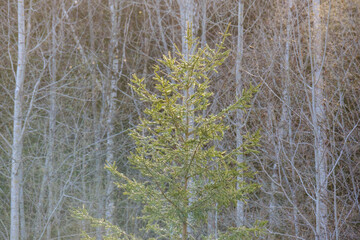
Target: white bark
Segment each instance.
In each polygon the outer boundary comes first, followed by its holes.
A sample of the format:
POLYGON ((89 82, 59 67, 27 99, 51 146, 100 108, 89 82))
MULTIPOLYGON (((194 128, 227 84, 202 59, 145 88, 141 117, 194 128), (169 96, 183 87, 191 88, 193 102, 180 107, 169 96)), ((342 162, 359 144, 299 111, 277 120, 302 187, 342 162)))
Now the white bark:
POLYGON ((313 68, 312 99, 312 113, 315 140, 314 144, 315 152, 315 163, 316 185, 316 239, 319 240, 328 239, 327 232, 327 207, 326 203, 327 197, 327 186, 328 182, 327 177, 327 163, 326 142, 327 138, 325 130, 325 122, 326 116, 325 111, 324 90, 325 84, 322 73, 322 33, 320 11, 321 11, 320 0, 313 0, 313 47, 314 55, 313 68))
POLYGON ((194 13, 194 4, 193 0, 178 0, 179 5, 180 9, 180 14, 181 18, 180 21, 181 27, 182 47, 182 53, 184 56, 186 60, 188 60, 191 53, 192 49, 189 49, 186 38, 187 34, 187 28, 190 27, 191 32, 194 33, 194 30, 195 26, 193 25, 194 13))
POLYGON ((206 41, 207 23, 207 9, 208 1, 210 0, 202 0, 201 13, 201 20, 202 18, 201 25, 201 48, 205 48, 207 41, 206 41))
MULTIPOLYGON (((20 212, 20 239, 22 240, 26 240, 27 238, 27 233, 25 217, 24 197, 24 182, 22 181, 20 188, 20 204, 19 208, 20 212)), ((23 179, 23 169, 21 166, 20 171, 20 179, 23 179)))
MULTIPOLYGON (((287 139, 283 139, 286 141, 288 140, 290 147, 289 151, 291 156, 293 155, 292 146, 292 124, 290 112, 290 108, 291 104, 289 92, 289 86, 291 85, 290 68, 290 55, 291 37, 292 21, 293 15, 292 17, 293 0, 288 0, 288 10, 286 32, 286 37, 285 60, 285 71, 286 75, 283 93, 283 112, 282 110, 283 115, 281 119, 285 118, 284 119, 284 129, 287 122, 287 129, 288 127, 287 135, 287 139)), ((294 162, 292 162, 292 167, 291 169, 293 186, 291 189, 291 198, 294 205, 293 210, 293 221, 295 232, 295 236, 298 237, 299 235, 299 226, 297 214, 297 205, 296 192, 295 175, 294 162)))
MULTIPOLYGON (((107 163, 112 164, 114 163, 114 140, 112 136, 114 132, 114 128, 115 106, 116 92, 117 80, 117 76, 115 75, 118 71, 118 59, 114 57, 112 69, 114 73, 111 80, 110 92, 110 96, 108 100, 109 108, 108 116, 107 121, 107 138, 106 159, 107 163)), ((113 214, 115 206, 114 204, 114 200, 112 196, 113 195, 114 185, 112 181, 112 174, 108 171, 106 196, 107 198, 106 205, 106 209, 105 216, 108 221, 113 222, 113 214)))
MULTIPOLYGON (((268 117, 267 126, 271 135, 269 137, 270 142, 271 146, 274 146, 275 150, 275 155, 272 159, 271 176, 270 188, 271 187, 269 206, 269 227, 273 230, 274 230, 276 223, 276 197, 275 197, 277 190, 277 186, 279 178, 278 177, 279 151, 279 147, 277 143, 276 144, 275 136, 276 134, 274 130, 276 126, 274 128, 274 123, 276 118, 274 109, 274 105, 272 101, 268 104, 267 115, 268 117)), ((269 239, 273 239, 273 236, 270 236, 269 239)))
POLYGON ((277 141, 275 145, 275 154, 276 158, 272 168, 272 177, 270 205, 269 220, 270 227, 275 231, 276 225, 279 220, 277 216, 277 207, 278 205, 276 197, 276 192, 278 192, 278 188, 277 186, 279 179, 279 171, 282 167, 282 162, 285 157, 282 153, 287 151, 284 148, 284 143, 288 143, 290 137, 289 132, 291 128, 291 121, 289 113, 290 104, 289 87, 291 83, 290 76, 290 41, 291 37, 290 33, 291 29, 291 20, 292 16, 291 9, 293 4, 292 0, 287 0, 287 18, 285 42, 284 64, 284 68, 285 72, 283 80, 282 89, 281 113, 279 125, 277 127, 277 141))
MULTIPOLYGON (((243 52, 243 9, 244 5, 242 0, 239 0, 238 5, 238 34, 237 38, 236 61, 235 65, 236 69, 235 77, 236 79, 236 97, 237 99, 242 96, 243 86, 243 81, 241 72, 241 68, 243 52)), ((243 111, 237 108, 236 113, 236 143, 237 149, 243 145, 243 140, 242 133, 241 129, 243 124, 243 111)), ((245 225, 244 202, 238 200, 236 204, 236 227, 240 227, 245 225)), ((240 164, 244 163, 244 155, 238 155, 237 160, 240 164)), ((239 189, 242 187, 240 185, 243 180, 243 178, 239 176, 238 178, 237 189, 239 189)))
MULTIPOLYGON (((110 80, 110 85, 108 89, 108 97, 107 101, 108 103, 107 126, 107 136, 106 159, 107 163, 112 164, 114 163, 114 140, 112 135, 114 134, 114 124, 116 104, 115 102, 117 94, 117 84, 119 71, 118 46, 119 24, 119 2, 114 0, 109 0, 109 4, 111 17, 111 34, 109 50, 109 63, 111 63, 111 70, 108 75, 110 80)), ((107 175, 106 204, 105 202, 105 218, 112 223, 115 206, 113 195, 114 186, 112 178, 112 173, 108 172, 107 175)))
MULTIPOLYGON (((193 21, 194 17, 194 2, 191 0, 178 0, 180 11, 181 39, 182 37, 182 53, 186 61, 190 59, 189 58, 193 49, 190 49, 187 39, 186 40, 187 35, 187 31, 188 27, 192 34, 194 31, 193 21)), ((187 230, 183 229, 183 234, 182 238, 184 239, 186 237, 183 235, 191 236, 192 234, 192 230, 191 225, 192 221, 192 217, 190 214, 187 221, 186 229, 187 230)), ((184 92, 185 98, 186 100, 194 93, 194 89, 192 87, 184 92)), ((192 190, 194 183, 191 177, 188 182, 188 188, 192 196, 192 190)), ((193 126, 193 116, 187 116, 187 118, 185 119, 190 127, 193 126)), ((189 205, 191 205, 194 201, 193 197, 191 196, 189 198, 189 205)), ((188 106, 190 111, 194 106, 188 106)), ((189 133, 191 130, 189 128, 189 133)))
POLYGON ((23 94, 23 89, 25 74, 26 55, 25 40, 25 23, 24 0, 18 0, 18 55, 16 77, 16 82, 14 102, 13 136, 12 151, 11 181, 11 199, 10 240, 19 240, 20 232, 19 208, 20 200, 20 185, 22 181, 20 172, 21 172, 20 168, 22 167, 22 150, 23 146, 22 125, 22 116, 23 94))
MULTIPOLYGON (((208 230, 207 232, 209 237, 211 235, 213 240, 218 238, 218 217, 217 204, 216 204, 214 209, 208 212, 208 220, 207 218, 208 223, 207 226, 208 230)), ((207 44, 206 40, 207 22, 207 10, 208 0, 202 0, 201 11, 201 48, 205 48, 206 44, 207 44)))

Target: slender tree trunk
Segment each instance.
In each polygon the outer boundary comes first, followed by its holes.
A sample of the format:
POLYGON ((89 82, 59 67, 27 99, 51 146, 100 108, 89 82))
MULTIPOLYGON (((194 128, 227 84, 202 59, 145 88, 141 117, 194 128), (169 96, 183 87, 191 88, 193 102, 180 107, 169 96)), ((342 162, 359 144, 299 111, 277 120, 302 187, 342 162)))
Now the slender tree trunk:
MULTIPOLYGON (((190 59, 189 58, 193 49, 189 49, 189 45, 186 39, 188 27, 192 34, 194 31, 193 21, 194 9, 194 2, 191 0, 178 0, 180 11, 181 39, 182 37, 182 53, 186 61, 190 59)), ((186 225, 187 230, 186 231, 187 235, 191 235, 192 233, 191 222, 192 224, 192 218, 191 213, 188 217, 186 225)), ((185 99, 187 99, 194 94, 194 90, 192 86, 191 88, 184 92, 185 99)), ((188 184, 188 188, 190 192, 190 195, 193 195, 193 180, 194 179, 190 178, 188 184)), ((193 126, 193 116, 187 116, 186 121, 189 121, 189 126, 193 126)), ((193 196, 190 196, 188 203, 189 207, 194 201, 193 196)), ((182 235, 183 240, 184 239, 185 235, 182 235)), ((189 106, 190 109, 194 106, 189 106)), ((189 128, 189 132, 191 131, 189 128)))
POLYGON ((168 49, 167 42, 165 36, 164 30, 162 24, 160 10, 161 9, 160 0, 156 0, 156 7, 155 7, 157 18, 157 22, 159 26, 161 39, 164 49, 165 53, 168 54, 168 49))
MULTIPOLYGON (((85 156, 87 155, 85 154, 87 153, 83 152, 80 157, 81 159, 81 191, 82 199, 85 201, 90 198, 87 196, 86 185, 87 187, 86 180, 86 170, 87 164, 86 162, 87 160, 85 156)), ((86 232, 86 226, 87 224, 85 219, 82 219, 81 223, 82 225, 82 231, 86 232)))
POLYGON ((218 239, 218 223, 217 219, 218 215, 217 209, 217 205, 216 203, 215 209, 210 211, 208 214, 208 235, 211 235, 212 237, 212 239, 218 239))
MULTIPOLYGON (((291 42, 292 36, 291 38, 292 21, 293 15, 292 17, 293 0, 288 0, 287 2, 288 8, 286 32, 285 60, 285 75, 286 73, 284 88, 282 95, 283 97, 283 104, 282 115, 281 120, 284 119, 284 130, 283 134, 287 135, 285 141, 289 142, 290 148, 289 147, 290 154, 288 155, 293 156, 292 145, 292 123, 290 111, 291 101, 290 102, 289 86, 291 85, 290 68, 290 50, 291 42), (287 123, 287 133, 285 129, 287 123)), ((291 170, 292 178, 293 185, 291 189, 291 198, 294 205, 293 210, 293 221, 296 238, 299 236, 299 226, 297 215, 297 206, 296 191, 294 163, 293 161, 291 170)), ((280 141, 286 136, 282 135, 284 136, 280 136, 280 141)))
MULTIPOLYGON (((236 61, 236 71, 235 75, 236 81, 236 98, 240 98, 242 96, 243 86, 243 81, 241 72, 241 68, 243 52, 243 9, 244 5, 242 0, 238 0, 238 34, 237 38, 236 61)), ((236 144, 237 148, 241 147, 243 144, 242 130, 241 129, 243 124, 243 111, 237 108, 236 113, 236 144)), ((236 204, 236 227, 240 227, 245 225, 244 202, 238 200, 236 204)), ((240 164, 244 163, 244 155, 237 155, 237 160, 240 164)), ((237 189, 241 189, 241 183, 244 179, 242 177, 238 177, 237 189)))
MULTIPOLYGON (((111 17, 111 36, 109 50, 109 62, 111 65, 111 70, 108 75, 110 80, 110 85, 108 89, 109 92, 107 101, 108 103, 107 130, 107 136, 106 159, 107 163, 112 164, 114 163, 114 139, 112 135, 114 134, 114 127, 115 111, 116 107, 115 102, 117 94, 117 85, 119 70, 118 48, 119 18, 118 16, 119 12, 119 2, 114 0, 109 0, 109 4, 111 17)), ((115 205, 113 195, 114 185, 112 182, 112 173, 108 172, 107 175, 107 181, 105 213, 105 218, 112 223, 115 205)))
MULTIPOLYGON (((27 233, 25 217, 24 199, 24 190, 23 192, 24 186, 24 182, 22 181, 20 188, 20 239, 22 240, 26 240, 27 238, 27 233)), ((20 178, 23 179, 23 168, 20 168, 20 178)))
POLYGON ((17 63, 15 95, 14 100, 14 108, 13 131, 12 156, 11 179, 11 208, 10 231, 10 240, 19 240, 20 230, 19 214, 20 194, 20 186, 22 181, 20 172, 21 172, 20 168, 22 168, 22 150, 23 146, 22 125, 22 116, 23 94, 23 89, 25 74, 26 55, 25 42, 25 23, 24 0, 18 0, 18 58, 17 63))
MULTIPOLYGON (((109 108, 108 116, 107 121, 107 140, 106 157, 107 163, 112 164, 114 163, 114 141, 113 137, 114 129, 115 102, 116 96, 117 76, 114 74, 118 72, 118 60, 116 57, 113 61, 112 71, 113 69, 114 75, 111 80, 110 92, 110 96, 108 100, 109 108)), ((115 206, 113 195, 114 185, 112 182, 112 174, 108 172, 107 181, 107 188, 106 195, 107 199, 106 206, 106 219, 111 222, 113 222, 113 214, 115 206)))
MULTIPOLYGON (((104 218, 104 206, 103 177, 104 173, 103 169, 104 167, 104 163, 102 154, 101 134, 103 127, 103 122, 105 110, 104 111, 105 105, 105 101, 103 96, 102 98, 103 100, 101 106, 100 113, 98 118, 95 116, 98 114, 96 105, 97 99, 95 87, 93 87, 93 101, 92 99, 93 115, 94 116, 93 123, 94 134, 95 150, 94 154, 96 169, 95 168, 96 176, 96 185, 95 189, 96 193, 97 209, 97 218, 101 219, 104 218)), ((104 230, 103 227, 96 227, 96 240, 102 240, 102 235, 104 230)), ((94 86, 96 85, 95 80, 96 76, 93 76, 93 81, 92 85, 94 86)), ((95 74, 94 72, 91 74, 95 74)))
MULTIPOLYGON (((276 119, 274 107, 274 104, 271 100, 268 105, 267 112, 268 119, 267 124, 270 134, 269 139, 271 146, 274 146, 275 150, 275 155, 272 159, 271 157, 272 162, 271 171, 271 181, 270 186, 271 188, 269 206, 269 225, 271 230, 275 230, 276 220, 276 196, 278 180, 278 173, 279 165, 278 167, 279 159, 279 147, 277 143, 276 144, 275 136, 276 134, 274 130, 276 126, 274 128, 274 119, 276 119)), ((272 234, 269 238, 269 239, 273 239, 273 238, 272 234)))
MULTIPOLYGON (((37 202, 35 219, 33 224, 34 228, 33 240, 38 239, 41 232, 42 226, 42 220, 44 217, 44 200, 47 199, 47 217, 50 218, 51 216, 54 200, 53 194, 52 177, 51 177, 53 166, 54 151, 55 139, 56 117, 56 76, 57 72, 56 61, 57 44, 56 35, 57 35, 56 28, 57 23, 56 12, 56 0, 52 0, 52 15, 51 38, 51 55, 49 73, 50 71, 50 90, 49 94, 50 96, 49 119, 49 129, 46 135, 45 140, 47 143, 47 150, 45 160, 44 169, 44 173, 39 191, 39 197, 37 202), (48 190, 48 194, 46 197, 46 188, 48 190)), ((51 239, 51 220, 46 227, 46 233, 47 239, 51 239)))
MULTIPOLYGON (((45 197, 46 184, 48 184, 48 173, 47 171, 49 163, 45 161, 44 169, 45 169, 41 184, 39 191, 39 196, 36 208, 36 211, 35 218, 33 226, 34 226, 34 231, 33 238, 34 240, 38 239, 39 236, 41 231, 42 226, 43 210, 44 197, 45 197)), ((45 137, 45 140, 47 140, 47 137, 45 137)))
POLYGON ((206 41, 207 22, 207 4, 209 0, 202 0, 201 13, 201 17, 202 21, 201 22, 201 48, 203 48, 205 47, 207 42, 206 41))
POLYGON ((321 240, 328 239, 327 232, 327 207, 326 203, 327 197, 327 186, 328 182, 327 177, 327 161, 326 144, 327 138, 325 130, 325 122, 326 116, 325 111, 324 90, 325 84, 322 73, 322 50, 323 52, 322 43, 322 33, 320 11, 321 11, 320 0, 313 0, 313 44, 314 58, 313 67, 312 100, 313 122, 315 141, 314 145, 315 151, 315 163, 316 185, 316 239, 321 240))
POLYGON ((51 218, 54 216, 52 216, 54 200, 53 192, 54 188, 53 184, 53 174, 54 156, 55 142, 56 120, 56 93, 57 89, 56 78, 57 73, 56 56, 57 51, 56 28, 56 4, 57 4, 56 0, 52 0, 52 7, 53 11, 52 18, 52 27, 51 31, 52 41, 52 48, 51 65, 50 74, 51 72, 50 95, 49 125, 48 146, 46 160, 48 164, 47 168, 49 182, 48 185, 48 196, 47 200, 48 202, 47 217, 49 222, 46 231, 46 235, 47 239, 51 239, 52 223, 51 218))
POLYGON ((180 9, 180 14, 181 18, 180 21, 181 27, 182 47, 182 53, 184 56, 186 60, 188 60, 190 55, 193 50, 194 49, 189 49, 189 47, 186 39, 187 33, 187 28, 190 27, 191 32, 194 33, 194 30, 195 26, 193 25, 194 13, 194 2, 191 0, 178 0, 180 9))
POLYGON ((187 240, 187 234, 188 236, 187 228, 188 230, 187 222, 184 222, 182 228, 182 240, 187 240))
POLYGON ((273 181, 271 187, 272 185, 272 191, 270 203, 270 226, 274 231, 278 222, 277 215, 278 210, 277 209, 278 204, 276 197, 276 193, 278 189, 275 182, 279 181, 279 171, 282 167, 283 154, 282 153, 287 151, 283 144, 289 142, 289 130, 291 127, 291 122, 289 113, 290 103, 289 89, 290 81, 290 40, 291 20, 292 16, 291 12, 292 4, 292 0, 288 0, 287 8, 288 12, 286 30, 286 35, 284 59, 284 69, 285 71, 283 84, 282 89, 281 113, 280 120, 279 124, 277 128, 277 141, 275 151, 276 160, 273 165, 272 172, 272 177, 273 181))
MULTIPOLYGON (((103 129, 103 118, 105 110, 104 111, 105 105, 104 107, 105 100, 103 99, 100 110, 100 114, 98 114, 97 102, 98 100, 97 92, 102 89, 97 89, 97 79, 95 67, 95 35, 94 31, 93 8, 94 0, 88 0, 89 25, 90 39, 90 55, 91 67, 92 93, 92 100, 93 126, 92 126, 94 134, 93 139, 95 148, 93 157, 95 161, 95 190, 96 212, 97 218, 101 219, 104 218, 104 208, 103 185, 103 169, 104 165, 103 158, 101 154, 102 150, 101 137, 101 133, 103 129)), ((100 226, 96 228, 96 239, 101 240, 104 228, 100 226)))

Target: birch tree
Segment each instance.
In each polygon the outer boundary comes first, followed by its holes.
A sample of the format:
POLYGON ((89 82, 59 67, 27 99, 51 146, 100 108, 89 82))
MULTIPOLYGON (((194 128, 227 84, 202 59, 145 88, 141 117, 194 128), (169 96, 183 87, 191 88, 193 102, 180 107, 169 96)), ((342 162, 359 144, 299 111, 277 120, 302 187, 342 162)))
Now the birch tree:
POLYGON ((53 178, 54 154, 55 149, 56 117, 56 110, 57 112, 56 103, 57 79, 57 33, 56 29, 57 23, 57 0, 52 0, 52 16, 51 39, 51 63, 50 76, 51 80, 50 84, 50 98, 49 121, 48 146, 46 158, 45 162, 46 166, 46 170, 48 173, 48 178, 50 181, 48 186, 48 190, 47 203, 48 201, 47 217, 49 222, 47 226, 46 233, 47 239, 51 239, 51 235, 52 223, 51 219, 53 218, 54 203, 55 201, 53 192, 55 187, 51 183, 53 178))
POLYGON ((320 0, 313 0, 312 4, 313 22, 313 52, 312 85, 312 117, 314 132, 314 142, 316 185, 316 209, 315 213, 316 219, 316 239, 319 240, 328 239, 327 226, 327 186, 328 182, 327 175, 327 165, 328 161, 327 154, 327 140, 325 124, 326 115, 325 110, 324 92, 325 84, 322 72, 323 70, 323 45, 321 15, 321 7, 320 0))
MULTIPOLYGON (((121 72, 119 75, 119 54, 118 43, 121 14, 122 1, 114 0, 109 0, 110 17, 111 25, 111 32, 108 57, 109 59, 109 66, 108 77, 110 81, 110 85, 107 86, 107 101, 108 107, 107 120, 107 129, 106 134, 107 138, 106 145, 106 160, 109 164, 113 164, 115 160, 114 155, 115 150, 114 147, 114 139, 113 135, 115 132, 115 127, 114 126, 116 106, 117 89, 117 85, 119 77, 121 77, 121 72)), ((113 223, 113 219, 115 204, 113 196, 114 186, 112 182, 112 176, 110 172, 108 172, 107 177, 106 201, 105 204, 105 217, 109 222, 113 223)), ((126 59, 122 57, 121 62, 122 60, 121 67, 126 59)))
POLYGON ((21 177, 22 168, 23 130, 22 119, 23 97, 23 88, 25 77, 26 56, 25 39, 25 19, 24 2, 23 0, 19 0, 17 5, 18 9, 18 14, 17 18, 18 22, 18 55, 15 85, 14 108, 12 153, 11 160, 12 158, 11 173, 11 215, 10 238, 13 240, 19 240, 20 234, 20 218, 19 214, 20 200, 20 188, 23 180, 21 177))
MULTIPOLYGON (((208 77, 211 81, 208 90, 214 92, 208 110, 203 115, 219 112, 237 97, 241 97, 242 90, 250 83, 261 86, 248 111, 236 110, 223 121, 232 125, 224 134, 224 140, 213 143, 221 152, 241 145, 241 137, 245 132, 260 128, 262 133, 260 154, 234 156, 238 163, 245 162, 257 173, 254 180, 241 175, 239 179, 258 182, 261 186, 245 205, 240 201, 226 207, 213 205, 203 213, 204 221, 187 226, 188 237, 221 237, 222 231, 230 226, 250 226, 257 219, 269 220, 267 228, 271 238, 308 239, 358 239, 359 205, 359 118, 360 31, 358 27, 360 2, 352 0, 311 1, 293 0, 221 0, 160 0, 18 1, 0 0, 0 239, 25 239, 68 238, 80 229, 87 231, 91 228, 86 221, 72 218, 68 210, 73 207, 85 205, 93 216, 106 218, 137 237, 148 237, 143 229, 145 222, 141 217, 144 205, 121 195, 111 183, 116 179, 104 170, 105 161, 116 163, 121 172, 130 178, 145 180, 137 171, 130 168, 126 156, 136 146, 124 132, 137 125, 146 105, 137 99, 135 91, 127 85, 133 72, 142 73, 150 91, 154 91, 152 66, 161 55, 179 51, 190 58, 194 55, 194 49, 188 48, 184 37, 187 27, 191 27, 192 34, 199 37, 201 47, 215 46, 226 25, 231 22, 232 37, 226 39, 224 46, 231 50, 230 57, 208 77)), ((179 92, 191 98, 197 89, 189 89, 179 92)), ((195 191, 189 200, 191 206, 201 197, 195 191)), ((99 227, 97 231, 97 240, 104 237, 105 231, 99 227)), ((188 212, 188 222, 198 217, 188 212)), ((196 125, 196 118, 190 115, 188 120, 196 125)), ((164 70, 163 74, 171 74, 170 68, 164 70)), ((194 184, 200 175, 191 179, 194 184)))
MULTIPOLYGON (((97 56, 96 55, 95 44, 94 9, 93 5, 97 5, 97 2, 94 0, 88 0, 88 4, 87 6, 89 22, 90 57, 91 67, 90 74, 92 90, 91 92, 92 96, 92 112, 93 120, 92 124, 93 132, 94 152, 93 156, 95 161, 95 177, 96 181, 95 185, 96 217, 99 218, 104 218, 104 209, 103 184, 103 173, 104 175, 103 167, 104 163, 102 153, 101 134, 104 128, 103 123, 104 116, 105 110, 105 96, 104 85, 99 85, 97 78, 98 77, 96 67, 97 56), (99 91, 101 91, 100 109, 97 107, 99 91)), ((97 226, 96 233, 96 240, 102 240, 103 228, 97 226)))
MULTIPOLYGON (((282 168, 284 168, 286 156, 287 153, 291 156, 289 149, 285 147, 285 143, 289 143, 291 139, 291 130, 292 126, 291 122, 290 113, 291 105, 289 93, 289 86, 291 85, 290 64, 290 49, 291 45, 292 15, 293 0, 287 0, 286 9, 286 17, 285 48, 283 56, 283 62, 281 65, 283 69, 282 80, 281 105, 280 120, 277 127, 276 136, 277 140, 273 142, 275 149, 275 160, 272 167, 272 176, 270 204, 269 223, 273 231, 275 230, 278 219, 279 205, 275 195, 279 190, 278 186, 280 183, 282 168)), ((292 192, 291 195, 293 202, 297 201, 294 196, 293 188, 289 186, 292 192)), ((294 213, 294 219, 295 229, 297 229, 296 216, 296 212, 294 213)), ((293 172, 293 164, 291 164, 292 174, 293 172)))
MULTIPOLYGON (((241 70, 241 65, 243 53, 243 40, 244 42, 243 35, 244 35, 243 30, 243 9, 244 7, 243 0, 238 0, 238 23, 237 27, 238 33, 237 37, 236 60, 235 64, 236 92, 236 97, 237 99, 241 98, 243 89, 243 82, 241 70)), ((244 125, 243 118, 243 111, 240 109, 236 109, 236 147, 239 148, 243 145, 242 128, 243 123, 244 125)), ((244 203, 242 200, 238 200, 236 204, 236 227, 240 227, 245 225, 245 216, 244 203)), ((240 154, 236 157, 239 164, 244 164, 244 155, 240 154)), ((243 177, 239 176, 237 188, 240 189, 241 187, 239 184, 243 181, 243 177)))
MULTIPOLYGON (((180 15, 181 37, 182 48, 181 50, 185 60, 188 61, 190 56, 192 53, 193 49, 191 49, 191 45, 188 41, 187 36, 188 36, 187 32, 190 31, 192 36, 194 32, 194 1, 190 0, 178 0, 180 15)), ((189 234, 191 237, 192 231, 191 225, 192 219, 191 221, 192 215, 188 215, 189 219, 187 226, 186 232, 184 229, 183 236, 189 234)), ((190 98, 194 92, 192 87, 186 90, 185 94, 186 98, 190 98)), ((193 116, 188 116, 189 126, 193 126, 193 116)), ((191 177, 188 184, 190 190, 193 186, 193 180, 191 177)), ((189 207, 194 200, 192 195, 189 200, 189 207)), ((193 106, 188 106, 190 109, 187 109, 191 112, 190 110, 193 106)))
MULTIPOLYGON (((293 7, 293 0, 287 0, 287 10, 286 33, 285 51, 284 58, 284 68, 285 74, 283 82, 282 101, 282 109, 281 113, 278 144, 278 148, 280 152, 287 153, 288 156, 290 156, 291 171, 291 182, 288 183, 293 186, 290 186, 292 207, 293 207, 293 211, 292 211, 295 236, 299 238, 299 226, 297 209, 296 188, 295 168, 293 146, 293 138, 292 129, 293 127, 291 115, 291 106, 290 93, 289 93, 292 82, 291 73, 291 68, 290 61, 291 53, 290 49, 292 45, 291 43, 293 38, 291 33, 293 28, 293 13, 292 15, 293 7), (284 146, 287 141, 289 148, 285 150, 284 146)), ((284 155, 284 160, 288 157, 284 155)))

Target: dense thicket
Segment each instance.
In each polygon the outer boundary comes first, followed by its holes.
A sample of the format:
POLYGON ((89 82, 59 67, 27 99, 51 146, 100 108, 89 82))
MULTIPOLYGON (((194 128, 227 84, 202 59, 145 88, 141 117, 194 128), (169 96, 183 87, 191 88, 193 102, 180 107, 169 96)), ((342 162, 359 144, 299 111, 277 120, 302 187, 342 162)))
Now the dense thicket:
MULTIPOLYGON (((241 135, 261 129, 259 154, 247 154, 238 161, 245 161, 256 174, 255 178, 246 180, 261 185, 246 204, 237 203, 226 207, 221 207, 208 215, 208 227, 204 226, 203 234, 214 234, 229 227, 243 225, 250 226, 257 220, 267 220, 265 239, 357 239, 359 235, 360 143, 360 31, 357 25, 360 21, 360 3, 355 0, 235 0, 143 0, 11 1, 1 0, 0 8, 0 239, 10 239, 10 232, 19 232, 20 239, 79 239, 79 229, 90 230, 88 222, 73 218, 68 210, 85 205, 92 216, 105 218, 127 232, 146 239, 146 234, 141 229, 145 223, 136 217, 141 216, 142 205, 130 199, 112 185, 113 178, 104 168, 105 162, 115 163, 120 172, 138 179, 140 173, 129 166, 128 157, 135 146, 128 133, 137 126, 145 108, 128 84, 133 73, 144 78, 149 87, 154 87, 152 67, 163 54, 176 52, 176 45, 184 55, 192 55, 192 49, 186 49, 183 38, 186 22, 192 22, 192 31, 199 39, 201 46, 215 47, 230 22, 230 35, 223 44, 231 53, 217 73, 210 74, 212 96, 208 113, 218 113, 241 95, 241 91, 252 85, 260 85, 259 92, 254 96, 250 110, 231 113, 224 121, 231 126, 222 141, 217 142, 219 149, 228 150, 236 148, 242 141, 241 135), (16 84, 21 80, 21 48, 23 44, 26 50, 24 83, 19 95, 15 95, 16 84), (19 212, 18 225, 9 215, 19 212), (24 13, 17 13, 20 4, 24 2, 24 13), (25 27, 24 32, 19 31, 23 23, 25 27)), ((96 231, 98 238, 104 231, 99 226, 96 231)))

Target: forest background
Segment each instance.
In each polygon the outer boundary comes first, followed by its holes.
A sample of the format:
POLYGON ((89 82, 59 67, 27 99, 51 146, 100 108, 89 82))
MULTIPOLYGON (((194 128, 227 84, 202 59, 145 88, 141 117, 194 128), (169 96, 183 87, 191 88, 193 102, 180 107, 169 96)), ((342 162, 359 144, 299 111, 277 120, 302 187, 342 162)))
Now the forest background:
POLYGON ((240 146, 244 140, 242 136, 260 129, 261 139, 257 154, 239 155, 237 161, 246 163, 256 175, 246 181, 259 184, 260 188, 250 195, 246 204, 239 202, 233 206, 222 207, 208 214, 208 223, 201 234, 215 236, 225 228, 235 226, 252 226, 256 220, 268 220, 263 239, 357 239, 360 234, 360 142, 360 31, 357 26, 360 21, 360 2, 356 0, 153 0, 86 0, 71 1, 49 0, 5 1, 0 2, 0 202, 0 239, 80 239, 80 229, 100 237, 102 228, 91 229, 87 221, 74 218, 69 210, 84 206, 92 216, 108 219, 127 232, 143 238, 148 236, 141 230, 143 222, 136 217, 141 216, 142 205, 129 199, 112 184, 114 180, 112 174, 104 169, 105 162, 115 163, 120 172, 132 178, 142 178, 130 165, 127 158, 136 147, 128 133, 137 126, 143 114, 144 106, 129 85, 133 73, 145 78, 148 84, 152 84, 153 72, 152 67, 163 54, 176 52, 176 45, 184 55, 191 55, 191 49, 186 48, 185 35, 187 23, 192 23, 192 33, 199 38, 200 45, 213 47, 220 42, 229 23, 229 35, 223 45, 230 50, 229 58, 210 76, 212 96, 209 113, 217 113, 241 96, 243 90, 251 85, 260 86, 247 111, 237 110, 223 120, 231 126, 217 146, 225 151, 240 146))

